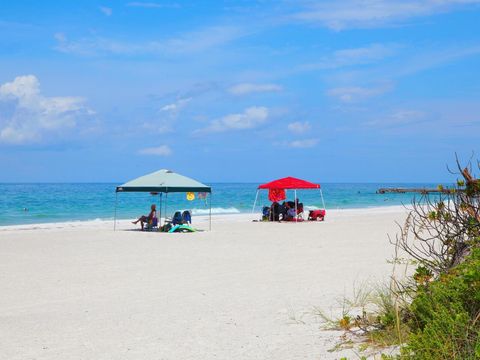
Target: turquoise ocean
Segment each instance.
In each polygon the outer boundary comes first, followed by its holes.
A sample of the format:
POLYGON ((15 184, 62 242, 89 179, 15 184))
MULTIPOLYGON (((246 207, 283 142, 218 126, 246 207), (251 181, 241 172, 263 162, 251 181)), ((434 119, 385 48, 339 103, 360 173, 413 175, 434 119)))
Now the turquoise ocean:
MULTIPOLYGON (((101 219, 106 220, 113 219, 116 199, 115 187, 119 184, 111 183, 17 183, 0 184, 0 225, 10 225, 91 220, 101 219)), ((383 187, 436 187, 436 184, 420 183, 324 183, 322 189, 327 210, 332 209, 365 208, 410 204, 414 194, 376 194, 377 189, 383 187)), ((212 214, 251 213, 258 183, 212 183, 212 214)), ((117 219, 132 219, 148 212, 150 204, 160 202, 160 197, 144 193, 118 193, 117 219)), ((195 215, 208 215, 210 203, 197 197, 192 201, 187 201, 186 194, 176 194, 170 193, 168 197, 166 213, 171 216, 174 211, 188 209, 195 215)), ((322 207, 319 190, 298 190, 297 196, 307 209, 322 207)), ((269 205, 266 191, 260 191, 256 211, 260 213, 262 205, 269 205)), ((293 200, 294 196, 293 191, 287 191, 288 200, 293 200)), ((165 210, 165 196, 162 197, 162 217, 165 210)))

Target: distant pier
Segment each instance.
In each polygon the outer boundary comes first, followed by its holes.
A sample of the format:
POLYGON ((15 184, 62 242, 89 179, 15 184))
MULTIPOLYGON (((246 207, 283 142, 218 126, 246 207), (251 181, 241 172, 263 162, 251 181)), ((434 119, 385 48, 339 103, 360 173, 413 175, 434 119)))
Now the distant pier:
POLYGON ((422 194, 439 193, 449 194, 454 192, 455 190, 456 189, 440 188, 379 188, 376 193, 378 194, 395 193, 418 193, 422 194))

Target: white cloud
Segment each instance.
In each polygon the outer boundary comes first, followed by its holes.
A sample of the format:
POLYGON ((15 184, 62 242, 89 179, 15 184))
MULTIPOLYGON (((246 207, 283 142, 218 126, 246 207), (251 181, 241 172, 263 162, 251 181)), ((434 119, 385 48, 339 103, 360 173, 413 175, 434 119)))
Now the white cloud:
POLYGON ((103 38, 96 37, 92 38, 85 38, 78 40, 69 40, 64 33, 57 33, 53 35, 57 41, 57 45, 55 46, 55 50, 65 53, 86 56, 93 56, 107 54, 111 54, 132 55, 138 53, 147 53, 152 51, 150 48, 152 44, 144 44, 142 47, 137 44, 131 44, 103 38))
POLYGON ((382 127, 397 127, 411 125, 421 122, 425 121, 426 117, 426 113, 422 111, 405 109, 399 109, 401 110, 396 110, 389 114, 377 120, 370 121, 365 124, 369 126, 382 127))
MULTIPOLYGON (((363 68, 353 68, 346 71, 340 71, 330 74, 330 82, 343 85, 326 92, 328 95, 336 97, 341 101, 350 102, 358 101, 381 95, 390 91, 394 88, 394 83, 397 79, 412 75, 429 69, 441 67, 465 58, 477 56, 480 54, 480 43, 467 44, 453 46, 429 47, 421 49, 414 49, 414 52, 407 52, 388 61, 374 66, 363 68), (368 86, 348 85, 352 83, 363 84, 371 84, 368 86)), ((333 61, 334 57, 332 55, 332 64, 339 68, 339 64, 360 65, 367 64, 367 59, 373 60, 375 57, 373 55, 364 60, 358 57, 358 64, 353 63, 354 56, 351 62, 340 62, 333 61)), ((323 63, 319 63, 304 67, 308 70, 313 69, 325 69, 330 65, 323 63)), ((402 45, 391 45, 393 50, 399 49, 402 45)))
POLYGON ((130 2, 125 5, 129 7, 148 8, 177 8, 180 6, 179 5, 175 3, 171 4, 162 4, 154 2, 130 2))
POLYGON ((172 149, 167 145, 160 145, 162 146, 146 148, 139 150, 138 154, 145 155, 164 156, 164 157, 169 156, 173 153, 172 149))
POLYGON ((410 58, 405 60, 400 64, 396 65, 395 68, 388 68, 383 70, 394 76, 398 76, 398 77, 411 75, 423 71, 442 66, 446 64, 451 63, 463 58, 474 56, 478 56, 480 53, 480 44, 476 44, 465 46, 446 47, 443 45, 441 49, 436 49, 432 51, 431 49, 422 52, 418 52, 410 58))
POLYGON ((392 86, 390 84, 382 86, 370 88, 364 87, 358 87, 354 86, 350 87, 340 87, 327 90, 327 95, 334 97, 341 101, 346 103, 362 101, 372 97, 378 96, 383 94, 391 90, 392 86))
POLYGON ((333 69, 350 66, 374 64, 384 59, 392 56, 397 52, 400 47, 398 44, 370 44, 370 45, 362 47, 337 50, 330 55, 325 57, 318 62, 303 65, 299 68, 302 70, 316 70, 333 69))
POLYGON ((286 145, 292 148, 311 148, 316 146, 318 142, 318 139, 303 139, 301 140, 295 140, 288 143, 286 145))
POLYGON ((294 122, 289 124, 288 125, 288 130, 294 133, 300 134, 308 131, 312 128, 311 127, 309 122, 294 122))
POLYGON ((254 106, 245 109, 243 113, 230 114, 216 120, 213 120, 208 127, 197 131, 197 132, 220 132, 232 130, 242 130, 254 128, 259 126, 267 121, 269 113, 267 107, 258 107, 254 106))
POLYGON ((64 33, 58 32, 59 33, 55 33, 54 36, 55 40, 57 40, 59 42, 65 42, 67 39, 64 33))
POLYGON ((161 108, 161 111, 168 112, 176 114, 188 104, 192 99, 191 97, 189 98, 185 98, 179 99, 173 103, 165 105, 161 108))
POLYGON ((190 98, 181 98, 172 103, 167 104, 162 106, 159 111, 159 117, 143 124, 143 127, 148 130, 159 134, 168 133, 173 131, 175 123, 182 109, 186 107, 188 103, 192 100, 191 96, 190 98))
POLYGON ((189 53, 202 51, 223 45, 246 35, 246 31, 236 26, 212 26, 191 32, 179 35, 179 36, 168 39, 164 42, 165 50, 171 53, 189 53))
POLYGON ((231 94, 236 95, 244 95, 252 93, 271 92, 277 92, 283 90, 282 86, 275 84, 258 84, 246 83, 242 83, 231 87, 228 90, 231 94))
POLYGON ((174 55, 191 54, 206 51, 229 43, 248 34, 245 30, 235 26, 211 26, 194 31, 180 34, 177 36, 158 40, 148 41, 126 41, 100 37, 92 37, 75 40, 68 40, 66 36, 59 38, 55 36, 57 43, 56 50, 61 52, 85 56, 93 56, 113 54, 118 55, 126 55, 130 56, 137 55, 174 55))
POLYGON ((48 133, 58 133, 65 129, 76 127, 78 117, 92 115, 92 111, 85 107, 83 98, 77 97, 45 97, 40 92, 40 83, 34 75, 18 76, 11 82, 0 85, 0 107, 4 110, 0 112, 0 142, 16 144, 23 144, 31 142, 37 142, 43 139, 48 133))
POLYGON ((480 0, 345 0, 341 1, 327 1, 317 2, 313 1, 307 2, 307 7, 303 10, 293 15, 294 19, 318 24, 338 31, 349 28, 361 28, 380 27, 401 22, 412 18, 437 14, 455 10, 464 7, 468 5, 480 3, 480 0))
POLYGON ((432 139, 437 138, 443 140, 447 138, 456 139, 460 138, 469 141, 469 139, 476 139, 480 130, 480 119, 478 115, 480 112, 480 103, 474 99, 447 99, 444 98, 440 99, 415 101, 415 107, 407 108, 385 109, 384 114, 377 115, 369 121, 362 122, 365 127, 374 127, 376 131, 380 131, 393 134, 428 134, 432 139))
POLYGON ((111 16, 112 14, 112 8, 111 8, 104 6, 100 6, 99 9, 103 14, 107 16, 111 16))
POLYGON ((340 50, 334 52, 333 60, 336 66, 344 66, 362 64, 374 63, 387 57, 394 55, 399 45, 372 44, 364 47, 344 49, 340 50))
POLYGON ((143 128, 147 130, 151 133, 162 134, 173 132, 173 126, 171 122, 167 120, 163 119, 157 120, 159 119, 155 119, 148 122, 144 122, 142 126, 143 128))
POLYGON ((12 98, 25 99, 31 98, 39 94, 39 84, 38 80, 35 76, 31 75, 27 75, 25 76, 20 76, 15 78, 13 82, 2 84, 0 87, 0 99, 12 98))

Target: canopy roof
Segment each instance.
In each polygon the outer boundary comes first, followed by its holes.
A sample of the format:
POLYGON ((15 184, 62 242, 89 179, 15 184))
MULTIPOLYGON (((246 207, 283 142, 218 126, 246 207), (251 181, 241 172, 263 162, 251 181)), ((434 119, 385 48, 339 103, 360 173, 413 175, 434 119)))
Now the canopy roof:
POLYGON ((320 185, 316 184, 300 179, 292 177, 286 177, 266 183, 259 186, 258 189, 320 189, 320 185))
POLYGON ((145 175, 130 181, 116 188, 116 192, 163 192, 167 193, 176 192, 211 192, 211 188, 197 181, 169 170, 164 169, 145 175))

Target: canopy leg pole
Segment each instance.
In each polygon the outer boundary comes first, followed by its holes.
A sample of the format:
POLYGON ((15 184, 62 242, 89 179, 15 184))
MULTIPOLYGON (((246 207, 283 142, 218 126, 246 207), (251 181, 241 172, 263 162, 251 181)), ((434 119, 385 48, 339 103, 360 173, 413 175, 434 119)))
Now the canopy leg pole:
POLYGON ((323 194, 321 189, 320 188, 321 202, 322 200, 323 209, 326 210, 324 199, 323 194))
POLYGON ((209 215, 209 231, 211 231, 212 225, 212 194, 210 191, 210 198, 209 215))
POLYGON ((258 197, 259 191, 258 188, 256 194, 255 199, 252 210, 252 214, 254 213, 256 204, 258 197))
POLYGON ((165 221, 164 220, 165 224, 167 220, 166 221, 167 215, 167 210, 168 196, 168 192, 166 192, 165 207, 164 219, 165 221))
POLYGON ((162 197, 163 193, 160 192, 159 197, 159 213, 158 217, 159 225, 158 223, 159 229, 160 229, 162 225, 161 221, 162 213, 162 197))
POLYGON ((295 188, 294 192, 294 196, 295 210, 295 221, 298 222, 297 204, 298 201, 297 196, 297 192, 295 188))
POLYGON ((115 203, 114 220, 114 231, 116 231, 116 222, 117 210, 118 196, 118 192, 116 192, 115 203))

